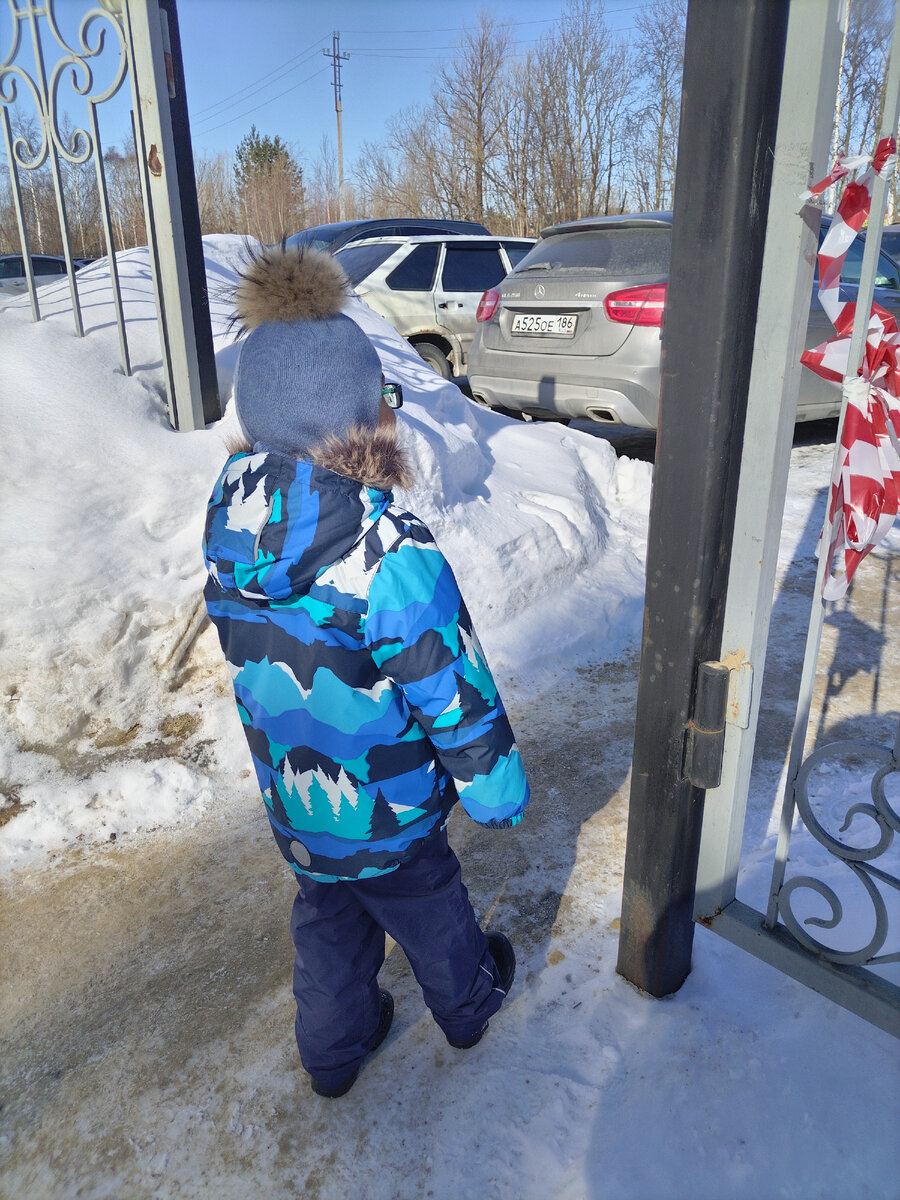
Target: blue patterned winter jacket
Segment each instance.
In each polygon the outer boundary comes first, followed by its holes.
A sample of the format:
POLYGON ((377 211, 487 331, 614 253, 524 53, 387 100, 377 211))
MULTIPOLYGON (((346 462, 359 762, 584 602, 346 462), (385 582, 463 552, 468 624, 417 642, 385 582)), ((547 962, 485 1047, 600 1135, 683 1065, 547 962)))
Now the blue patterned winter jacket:
POLYGON ((296 872, 321 880, 354 879, 388 873, 416 852, 422 840, 442 827, 458 797, 471 818, 494 829, 518 823, 530 794, 512 730, 452 572, 422 521, 393 505, 391 492, 364 485, 327 468, 269 452, 233 454, 215 485, 207 512, 204 551, 210 574, 204 596, 231 672, 236 700, 270 822, 281 852, 296 872))

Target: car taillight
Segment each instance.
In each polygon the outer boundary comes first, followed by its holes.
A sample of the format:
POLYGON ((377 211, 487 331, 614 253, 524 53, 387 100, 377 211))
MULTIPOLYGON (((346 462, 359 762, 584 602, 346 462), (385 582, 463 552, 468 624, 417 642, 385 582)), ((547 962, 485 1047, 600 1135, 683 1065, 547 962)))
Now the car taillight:
POLYGON ((630 325, 651 326, 661 326, 666 297, 667 285, 663 283, 650 285, 640 285, 609 294, 604 300, 604 307, 607 317, 613 321, 630 325))
POLYGON ((484 292, 477 307, 476 314, 476 322, 487 322, 493 317, 495 313, 501 298, 499 291, 495 288, 491 288, 484 292))

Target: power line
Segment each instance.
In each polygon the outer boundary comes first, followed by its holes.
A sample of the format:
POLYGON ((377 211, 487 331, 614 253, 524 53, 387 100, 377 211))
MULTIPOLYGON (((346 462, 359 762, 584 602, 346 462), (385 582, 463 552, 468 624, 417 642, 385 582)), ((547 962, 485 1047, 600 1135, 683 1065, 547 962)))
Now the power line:
POLYGON ((265 107, 271 103, 325 73, 329 69, 326 65, 311 75, 265 101, 230 118, 218 125, 198 131, 198 135, 205 136, 265 107))
POLYGON ((198 118, 216 108, 227 107, 235 103, 244 93, 257 89, 262 84, 267 80, 272 83, 309 60, 313 55, 321 39, 317 39, 313 44, 263 75, 249 83, 238 91, 223 99, 205 107, 194 114, 198 118))
MULTIPOLYGON (((458 34, 463 31, 463 27, 458 25, 451 27, 405 30, 392 30, 388 32, 399 35, 415 35, 427 33, 433 34, 445 32, 458 34)), ((516 28, 526 25, 533 25, 540 24, 545 25, 558 23, 562 18, 556 18, 534 19, 526 21, 507 22, 502 20, 497 23, 516 28)), ((644 9, 647 3, 632 3, 615 9, 606 7, 604 15, 615 15, 626 12, 644 9)), ((379 29, 349 29, 342 32, 366 36, 374 36, 385 32, 383 27, 379 29)))
MULTIPOLYGON (((416 35, 426 33, 432 34, 445 32, 450 33, 459 33, 463 31, 463 26, 457 25, 452 27, 411 30, 392 30, 386 31, 392 34, 402 35, 416 35)), ((515 27, 527 24, 553 24, 560 18, 553 18, 520 22, 497 22, 504 25, 509 24, 515 27)), ((384 27, 380 29, 372 30, 362 30, 356 29, 344 30, 345 33, 351 33, 363 36, 372 36, 386 33, 384 27)))

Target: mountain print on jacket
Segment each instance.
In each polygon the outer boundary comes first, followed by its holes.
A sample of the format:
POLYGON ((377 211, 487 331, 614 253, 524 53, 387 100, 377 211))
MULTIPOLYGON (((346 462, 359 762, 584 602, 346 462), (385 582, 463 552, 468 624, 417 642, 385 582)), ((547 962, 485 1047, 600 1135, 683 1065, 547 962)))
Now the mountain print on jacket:
POLYGON ((387 873, 416 852, 419 842, 444 824, 458 796, 472 819, 495 828, 517 823, 529 798, 528 786, 509 722, 450 568, 422 521, 393 506, 391 492, 366 486, 324 467, 271 452, 232 455, 217 481, 208 507, 204 550, 210 574, 204 595, 231 671, 236 701, 275 838, 294 870, 321 879, 358 878, 387 873))

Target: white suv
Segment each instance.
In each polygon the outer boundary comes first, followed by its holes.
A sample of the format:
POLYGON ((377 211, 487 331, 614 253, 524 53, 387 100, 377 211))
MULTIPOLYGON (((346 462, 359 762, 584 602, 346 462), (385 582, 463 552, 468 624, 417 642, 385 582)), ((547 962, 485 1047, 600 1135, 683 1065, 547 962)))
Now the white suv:
POLYGON ((534 245, 534 239, 460 235, 403 238, 385 237, 357 241, 337 251, 335 255, 357 293, 368 305, 394 325, 431 367, 445 378, 465 375, 469 348, 475 334, 477 305, 484 291, 496 286, 534 245))

